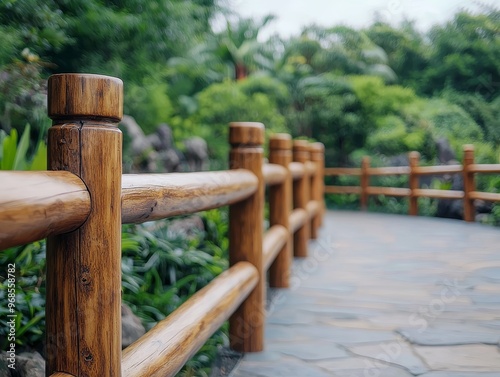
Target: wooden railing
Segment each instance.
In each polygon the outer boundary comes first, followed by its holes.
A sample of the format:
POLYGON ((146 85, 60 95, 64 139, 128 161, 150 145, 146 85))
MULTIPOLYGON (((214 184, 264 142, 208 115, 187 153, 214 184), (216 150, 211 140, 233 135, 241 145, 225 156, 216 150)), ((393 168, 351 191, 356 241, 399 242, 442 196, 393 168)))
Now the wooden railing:
POLYGON ((323 213, 323 181, 324 149, 322 144, 291 140, 290 135, 280 134, 270 137, 270 164, 263 164, 264 126, 259 123, 230 123, 230 171, 172 174, 122 175, 122 134, 116 126, 122 116, 122 82, 118 79, 99 75, 66 74, 52 76, 49 80, 48 113, 53 120, 48 139, 48 172, 0 172, 0 250, 47 237, 47 286, 46 290, 47 376, 101 377, 106 376, 173 376, 228 317, 230 321, 230 339, 232 348, 246 353, 263 350, 266 273, 269 269, 269 286, 288 287, 291 255, 307 257, 307 240, 316 237, 323 213), (230 268, 201 290, 169 316, 121 353, 121 223, 139 223, 218 207, 230 204, 229 226, 230 268), (269 186, 270 229, 263 231, 263 217, 265 185, 269 186))
POLYGON ((475 220, 475 213, 474 200, 479 199, 494 202, 500 202, 500 193, 491 193, 476 191, 475 178, 475 173, 500 173, 500 164, 474 164, 474 149, 472 145, 463 145, 464 156, 462 165, 419 166, 420 153, 416 152, 409 152, 409 166, 395 167, 380 167, 374 168, 370 167, 370 158, 366 156, 362 159, 361 168, 325 168, 324 177, 348 175, 360 177, 360 186, 336 186, 330 185, 325 187, 325 193, 340 194, 360 194, 361 209, 367 209, 369 195, 383 195, 409 198, 409 215, 418 215, 418 198, 425 197, 443 199, 456 199, 463 200, 464 208, 464 220, 471 222, 475 220), (443 175, 446 174, 459 174, 463 176, 464 190, 444 190, 419 188, 419 177, 425 175, 443 175), (388 176, 390 175, 409 175, 408 188, 384 187, 370 186, 370 177, 375 176, 388 176))

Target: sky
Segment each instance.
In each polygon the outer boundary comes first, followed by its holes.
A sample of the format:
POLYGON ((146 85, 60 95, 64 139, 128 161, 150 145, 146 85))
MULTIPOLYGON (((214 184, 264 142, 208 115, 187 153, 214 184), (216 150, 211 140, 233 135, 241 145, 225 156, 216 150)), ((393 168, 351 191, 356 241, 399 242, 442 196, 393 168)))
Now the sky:
MULTIPOLYGON (((416 27, 422 31, 427 31, 433 24, 443 23, 452 18, 453 14, 462 9, 477 10, 479 1, 473 0, 228 0, 231 8, 245 18, 259 18, 272 13, 278 17, 261 32, 259 39, 264 40, 271 35, 277 33, 284 37, 299 34, 303 26, 315 23, 321 26, 330 26, 342 24, 358 28, 370 25, 378 13, 380 19, 397 26, 403 19, 408 18, 416 21, 416 27)), ((482 4, 498 5, 498 0, 480 0, 482 4)))

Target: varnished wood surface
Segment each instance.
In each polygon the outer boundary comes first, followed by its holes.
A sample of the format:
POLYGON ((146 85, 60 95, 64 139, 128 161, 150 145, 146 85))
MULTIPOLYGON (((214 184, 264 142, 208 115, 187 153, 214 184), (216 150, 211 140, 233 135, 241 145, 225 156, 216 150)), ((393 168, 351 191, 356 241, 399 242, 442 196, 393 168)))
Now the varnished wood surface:
POLYGON ((420 152, 413 151, 408 154, 410 168, 409 183, 409 191, 410 189, 409 198, 409 215, 416 216, 418 215, 418 198, 415 194, 415 190, 419 188, 419 176, 414 173, 419 168, 420 156, 420 152))
POLYGON ((210 284, 195 294, 185 303, 164 320, 159 323, 145 335, 124 350, 122 361, 123 377, 165 377, 174 376, 186 362, 224 322, 236 309, 256 285, 259 279, 259 273, 255 267, 248 262, 239 262, 213 280, 210 284))
POLYGON ((229 171, 186 173, 123 175, 122 184, 122 223, 137 223, 155 220, 182 214, 187 214, 232 204, 248 197, 257 190, 257 177, 249 171, 242 169, 229 171))
POLYGON ((292 233, 294 233, 308 221, 309 217, 307 210, 298 208, 293 210, 289 217, 290 231, 292 233))
POLYGON ((121 377, 121 216, 122 136, 116 122, 121 115, 122 92, 120 80, 93 75, 59 75, 49 80, 49 113, 54 122, 48 134, 48 169, 69 171, 80 177, 88 189, 91 199, 91 211, 85 223, 75 231, 51 237, 47 241, 47 296, 46 311, 47 345, 47 375, 62 371, 81 377, 121 377))
POLYGON ((257 178, 258 182, 256 191, 247 198, 231 205, 229 209, 229 261, 231 266, 243 261, 250 262, 258 271, 259 279, 258 283, 246 299, 238 308, 231 317, 229 322, 230 344, 233 349, 243 352, 259 352, 264 348, 265 296, 265 272, 263 268, 263 255, 262 251, 264 203, 264 194, 265 184, 262 172, 263 158, 263 149, 261 143, 264 139, 264 129, 262 124, 246 123, 230 123, 229 139, 231 146, 229 160, 231 169, 249 169, 257 178))
POLYGON ((123 115, 123 83, 120 79, 113 77, 91 74, 84 74, 76 73, 74 74, 60 74, 52 75, 48 81, 48 114, 51 119, 57 120, 70 118, 73 119, 98 119, 103 118, 116 122, 120 121, 123 115))
MULTIPOLYGON (((264 270, 267 271, 277 256, 285 245, 290 235, 287 229, 281 225, 274 225, 264 234, 263 241, 263 258, 264 270)), ((287 273, 287 271, 282 271, 283 273, 287 273)))
MULTIPOLYGON (((293 157, 293 161, 304 165, 304 176, 293 181, 293 207, 296 208, 306 209, 307 204, 310 199, 310 176, 308 172, 307 165, 310 161, 310 156, 309 143, 305 140, 294 140, 292 145, 293 157)), ((294 256, 303 258, 308 256, 308 242, 310 238, 310 222, 306 221, 299 229, 293 233, 293 248, 294 256)))
POLYGON ((269 162, 281 165, 286 173, 285 180, 280 184, 269 187, 269 221, 271 226, 280 225, 286 229, 287 233, 286 241, 283 245, 279 253, 269 267, 269 275, 269 286, 274 287, 285 288, 289 286, 289 279, 292 260, 292 239, 289 230, 289 216, 292 210, 292 176, 288 168, 292 160, 292 145, 291 136, 287 134, 276 134, 270 137, 269 144, 269 162))
POLYGON ((20 245, 36 241, 52 235, 73 231, 85 221, 90 211, 90 197, 86 187, 80 178, 73 174, 68 172, 39 171, 35 172, 15 171, 1 171, 0 176, 0 250, 13 246, 20 245))
POLYGON ((298 162, 291 162, 288 167, 290 172, 291 172, 293 180, 296 180, 302 178, 306 172, 306 170, 303 164, 298 162))
POLYGON ((50 375, 50 377, 74 377, 76 376, 67 373, 61 372, 57 372, 55 373, 50 375))
POLYGON ((284 182, 287 177, 288 173, 286 168, 277 164, 269 163, 263 165, 263 174, 266 185, 270 186, 280 184, 284 182))

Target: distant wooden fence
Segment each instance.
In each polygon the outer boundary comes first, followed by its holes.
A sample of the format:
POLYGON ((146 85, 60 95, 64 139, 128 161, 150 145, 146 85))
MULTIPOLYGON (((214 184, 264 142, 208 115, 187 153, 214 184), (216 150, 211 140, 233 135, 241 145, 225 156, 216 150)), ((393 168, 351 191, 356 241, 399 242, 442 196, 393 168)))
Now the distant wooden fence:
POLYGON ((361 209, 367 209, 369 195, 383 195, 409 198, 409 215, 418 215, 418 198, 425 197, 443 199, 456 199, 463 200, 464 206, 464 220, 471 222, 475 217, 474 200, 478 199, 495 202, 500 202, 500 193, 489 193, 476 191, 475 184, 475 173, 500 173, 500 164, 474 164, 474 149, 472 145, 464 145, 464 152, 463 165, 419 166, 420 153, 416 152, 409 152, 409 166, 395 167, 370 167, 370 159, 366 155, 362 160, 361 168, 325 168, 325 177, 348 175, 360 177, 360 186, 335 186, 331 185, 325 186, 325 193, 340 194, 355 194, 360 195, 361 209), (425 175, 438 175, 441 174, 463 174, 464 190, 444 190, 419 188, 419 177, 425 175), (370 186, 370 177, 375 176, 388 176, 390 175, 409 175, 409 188, 403 188, 370 186))
POLYGON ((323 183, 324 149, 322 144, 291 140, 290 135, 278 134, 270 138, 269 164, 263 164, 264 126, 259 123, 230 123, 230 171, 172 174, 122 175, 122 135, 117 125, 122 116, 122 81, 113 77, 79 74, 64 74, 51 76, 48 87, 48 112, 53 121, 48 140, 48 172, 0 172, 0 249, 31 242, 47 237, 47 300, 46 304, 47 354, 47 376, 126 377, 173 376, 217 329, 229 318, 231 347, 244 353, 263 350, 266 273, 269 269, 269 285, 275 287, 288 287, 292 255, 307 257, 307 240, 316 236, 323 214, 323 183), (121 224, 138 223, 219 207, 230 204, 229 226, 230 268, 219 276, 146 334, 121 353, 121 224), (263 232, 265 185, 269 186, 270 228, 263 232))

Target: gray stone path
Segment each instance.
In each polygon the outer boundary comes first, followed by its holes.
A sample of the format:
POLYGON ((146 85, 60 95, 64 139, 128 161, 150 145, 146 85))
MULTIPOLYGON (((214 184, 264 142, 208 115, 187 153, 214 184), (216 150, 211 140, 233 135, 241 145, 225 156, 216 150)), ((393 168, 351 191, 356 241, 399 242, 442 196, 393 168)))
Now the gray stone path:
POLYGON ((310 255, 307 259, 295 260, 290 289, 270 290, 265 336, 265 352, 246 355, 232 373, 231 377, 321 377, 325 376, 352 377, 500 377, 500 229, 452 220, 351 212, 327 212, 319 240, 310 243, 310 255))

